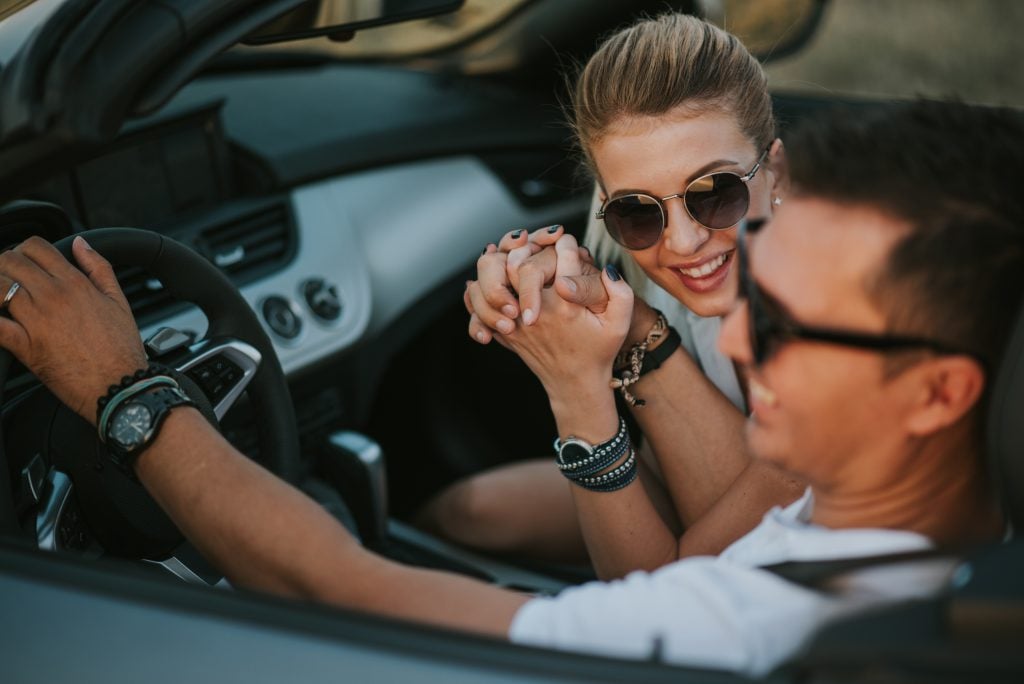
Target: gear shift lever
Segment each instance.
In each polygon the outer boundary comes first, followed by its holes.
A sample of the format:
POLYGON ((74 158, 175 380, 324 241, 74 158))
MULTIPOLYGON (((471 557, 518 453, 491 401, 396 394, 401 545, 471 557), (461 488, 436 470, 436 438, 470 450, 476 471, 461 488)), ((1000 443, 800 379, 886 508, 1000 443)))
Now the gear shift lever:
POLYGON ((379 444, 367 436, 353 431, 338 431, 328 436, 321 455, 320 463, 325 475, 332 484, 340 490, 343 497, 353 510, 364 541, 371 545, 380 545, 386 538, 388 513, 386 471, 383 452, 379 444))

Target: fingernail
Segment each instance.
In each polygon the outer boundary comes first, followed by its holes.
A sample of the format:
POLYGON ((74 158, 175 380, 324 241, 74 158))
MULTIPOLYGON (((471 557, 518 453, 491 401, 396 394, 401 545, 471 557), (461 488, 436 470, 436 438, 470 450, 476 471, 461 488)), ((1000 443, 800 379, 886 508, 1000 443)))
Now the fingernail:
POLYGON ((577 286, 574 280, 568 277, 563 277, 562 280, 565 284, 566 288, 572 293, 577 293, 577 286))
POLYGON ((475 335, 476 340, 481 343, 485 343, 485 335, 482 331, 478 331, 475 335))
POLYGON ((533 323, 535 319, 535 314, 532 309, 525 309, 522 315, 523 321, 527 326, 533 323))
POLYGON ((513 231, 510 236, 513 239, 517 239, 522 235, 523 231, 524 230, 519 230, 513 231))
POLYGON ((501 310, 504 314, 510 318, 515 318, 518 313, 516 307, 510 304, 503 306, 501 310))
POLYGON ((556 232, 562 227, 561 224, 555 224, 548 227, 547 230, 548 233, 552 234, 556 232))
POLYGON ((88 242, 85 238, 80 235, 75 237, 75 241, 80 241, 85 248, 90 251, 95 251, 88 242))
POLYGON ((591 251, 587 246, 584 245, 580 247, 587 253, 587 254, 592 256, 592 252, 591 251))
POLYGON ((607 264, 605 268, 606 273, 612 281, 619 281, 621 277, 618 271, 613 264, 607 264))
POLYGON ((514 329, 514 324, 508 320, 503 319, 497 322, 497 327, 502 333, 507 334, 511 333, 514 329))

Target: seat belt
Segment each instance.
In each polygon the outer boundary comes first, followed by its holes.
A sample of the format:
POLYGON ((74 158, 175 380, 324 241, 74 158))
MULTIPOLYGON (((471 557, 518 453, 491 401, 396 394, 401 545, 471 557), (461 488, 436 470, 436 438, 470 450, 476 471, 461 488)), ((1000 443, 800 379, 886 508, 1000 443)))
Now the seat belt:
POLYGON ((831 580, 854 571, 873 567, 937 559, 961 560, 967 556, 967 550, 940 549, 926 549, 922 550, 851 558, 799 561, 790 561, 762 566, 760 569, 770 572, 789 582, 815 590, 824 590, 824 585, 831 580))

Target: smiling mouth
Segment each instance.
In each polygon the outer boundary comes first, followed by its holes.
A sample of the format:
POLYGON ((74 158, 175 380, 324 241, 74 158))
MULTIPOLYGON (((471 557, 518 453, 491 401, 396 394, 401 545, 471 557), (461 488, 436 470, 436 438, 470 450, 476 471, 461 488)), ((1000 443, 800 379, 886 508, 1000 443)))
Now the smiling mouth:
POLYGON ((713 275, 723 267, 730 259, 732 252, 728 252, 718 256, 699 266, 688 268, 676 268, 675 270, 681 274, 689 278, 698 279, 706 278, 713 275))
POLYGON ((748 381, 748 389, 752 403, 757 403, 768 408, 772 408, 778 405, 778 397, 774 392, 751 377, 748 381))

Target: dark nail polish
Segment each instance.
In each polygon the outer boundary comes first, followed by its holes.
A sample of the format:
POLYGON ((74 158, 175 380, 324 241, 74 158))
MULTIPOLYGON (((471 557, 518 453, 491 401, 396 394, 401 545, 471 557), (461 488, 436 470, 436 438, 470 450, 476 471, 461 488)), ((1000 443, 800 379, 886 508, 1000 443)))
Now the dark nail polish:
POLYGON ((621 277, 618 271, 613 264, 609 264, 605 266, 605 270, 609 278, 613 281, 619 281, 621 277))
POLYGON ((517 239, 522 235, 523 231, 524 230, 519 230, 513 231, 510 236, 513 239, 517 239))
POLYGON ((558 231, 562 226, 560 224, 556 224, 548 227, 547 230, 548 233, 552 234, 558 231))

